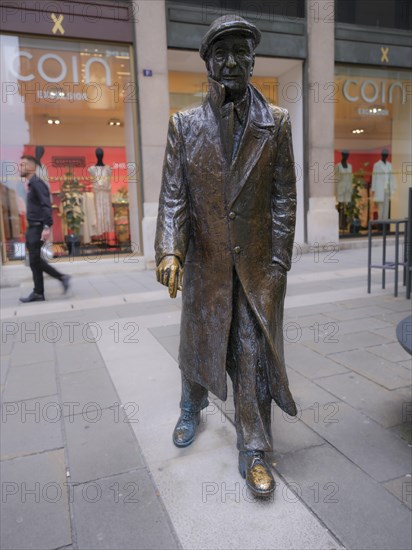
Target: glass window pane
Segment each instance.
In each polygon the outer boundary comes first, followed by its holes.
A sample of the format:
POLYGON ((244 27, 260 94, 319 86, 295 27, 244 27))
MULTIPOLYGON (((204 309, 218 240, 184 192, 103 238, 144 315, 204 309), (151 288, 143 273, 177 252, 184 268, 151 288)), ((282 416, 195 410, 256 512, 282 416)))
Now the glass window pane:
POLYGON ((412 154, 410 146, 411 141, 412 121, 410 89, 412 85, 412 75, 410 71, 385 70, 377 68, 346 66, 335 67, 337 90, 335 112, 335 173, 337 206, 340 216, 340 228, 342 236, 365 233, 370 219, 397 219, 407 217, 408 189, 412 184, 412 154))
POLYGON ((133 122, 136 94, 129 48, 122 45, 1 35, 1 78, 7 100, 1 104, 1 147, 3 228, 7 259, 18 259, 22 254, 26 226, 25 211, 26 182, 18 175, 17 165, 22 154, 33 155, 40 161, 39 174, 50 187, 53 206, 53 227, 52 235, 55 255, 67 255, 71 250, 72 234, 79 236, 81 255, 96 254, 111 251, 129 251, 131 244, 129 213, 129 192, 132 188, 134 197, 137 180, 133 122), (70 204, 77 200, 79 207, 77 216, 70 204))

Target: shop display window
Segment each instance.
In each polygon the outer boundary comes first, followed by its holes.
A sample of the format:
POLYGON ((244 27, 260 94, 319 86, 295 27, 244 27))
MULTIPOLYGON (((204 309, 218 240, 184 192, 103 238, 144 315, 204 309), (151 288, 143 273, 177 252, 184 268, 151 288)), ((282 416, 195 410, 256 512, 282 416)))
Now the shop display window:
POLYGON ((387 219, 401 219, 407 217, 408 191, 412 184, 412 158, 411 143, 412 121, 411 107, 412 73, 408 71, 337 65, 335 71, 335 133, 334 174, 336 205, 339 212, 339 227, 341 237, 367 234, 368 220, 387 219))
POLYGON ((90 255, 115 251, 131 251, 129 196, 137 197, 138 170, 135 155, 134 130, 136 93, 129 47, 123 45, 1 35, 1 75, 3 94, 1 109, 1 225, 3 248, 3 261, 20 259, 24 256, 26 183, 18 174, 18 161, 23 154, 33 155, 39 162, 38 174, 49 186, 52 199, 53 216, 52 239, 54 256, 66 256, 76 251, 76 255, 90 255))

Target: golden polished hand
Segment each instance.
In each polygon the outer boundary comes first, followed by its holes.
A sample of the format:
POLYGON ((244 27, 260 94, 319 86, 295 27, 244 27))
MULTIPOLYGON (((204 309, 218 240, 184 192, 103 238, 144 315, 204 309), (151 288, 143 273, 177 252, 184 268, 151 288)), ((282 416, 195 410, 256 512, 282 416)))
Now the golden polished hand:
POLYGON ((170 255, 164 257, 160 262, 156 269, 156 275, 157 281, 163 285, 168 287, 170 297, 175 298, 178 290, 182 291, 183 277, 183 268, 181 267, 179 259, 175 256, 170 255))

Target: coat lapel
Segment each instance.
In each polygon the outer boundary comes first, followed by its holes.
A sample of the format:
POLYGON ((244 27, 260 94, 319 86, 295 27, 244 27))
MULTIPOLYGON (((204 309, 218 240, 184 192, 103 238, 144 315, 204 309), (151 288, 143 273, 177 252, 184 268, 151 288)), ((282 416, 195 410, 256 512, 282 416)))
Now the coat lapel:
POLYGON ((251 101, 247 122, 239 147, 228 172, 228 179, 227 183, 228 191, 227 195, 229 207, 231 207, 237 198, 248 179, 251 172, 260 158, 265 146, 274 130, 274 122, 273 117, 265 101, 254 87, 250 85, 251 101))

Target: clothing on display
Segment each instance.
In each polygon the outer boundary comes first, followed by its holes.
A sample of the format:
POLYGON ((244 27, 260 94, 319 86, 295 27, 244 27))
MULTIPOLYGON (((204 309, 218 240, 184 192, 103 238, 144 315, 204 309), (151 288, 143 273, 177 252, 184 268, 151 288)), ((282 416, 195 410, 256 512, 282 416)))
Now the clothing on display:
POLYGON ((86 192, 83 194, 82 207, 84 216, 84 220, 81 229, 81 234, 83 238, 83 242, 87 243, 91 242, 91 237, 99 234, 97 228, 97 218, 95 204, 95 198, 93 192, 86 192))
POLYGON ((374 164, 372 176, 372 189, 374 192, 374 200, 378 207, 379 211, 379 219, 388 219, 389 215, 389 202, 392 195, 396 189, 395 180, 393 174, 392 164, 388 161, 385 161, 381 159, 374 164))
POLYGON ((107 232, 114 232, 114 226, 112 202, 111 187, 111 175, 112 171, 110 167, 105 165, 101 166, 90 166, 88 170, 92 178, 92 186, 94 194, 96 217, 96 234, 100 235, 107 232))
POLYGON ((345 168, 340 161, 335 167, 336 194, 337 201, 340 203, 348 203, 351 201, 352 191, 352 164, 347 163, 345 168))

